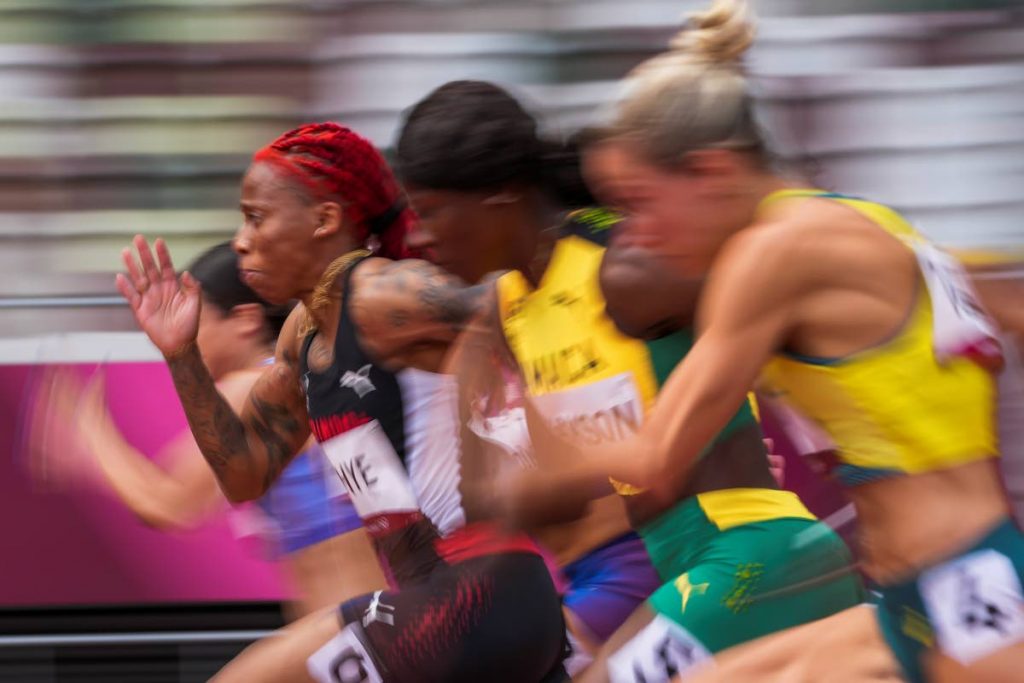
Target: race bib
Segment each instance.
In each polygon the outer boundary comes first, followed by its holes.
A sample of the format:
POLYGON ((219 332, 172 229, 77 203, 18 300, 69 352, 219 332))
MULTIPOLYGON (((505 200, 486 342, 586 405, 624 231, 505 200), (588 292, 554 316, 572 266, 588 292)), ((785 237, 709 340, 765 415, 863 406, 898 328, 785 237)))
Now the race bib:
POLYGON ((936 356, 942 363, 952 357, 963 356, 973 358, 986 367, 999 367, 1002 357, 995 325, 981 307, 962 264, 949 254, 924 240, 911 242, 932 301, 933 319, 933 343, 936 356))
POLYGON ((307 659, 307 670, 317 683, 383 683, 382 677, 375 667, 372 660, 363 644, 354 631, 352 626, 348 626, 307 659))
POLYGON ((372 421, 323 442, 322 448, 360 517, 364 519, 382 515, 419 511, 419 505, 406 471, 378 421, 372 421))
POLYGON ((654 620, 631 640, 607 659, 608 675, 610 683, 669 683, 678 676, 702 665, 710 665, 712 655, 700 641, 680 625, 659 614, 655 616, 654 620))
MULTIPOLYGON (((594 383, 534 397, 535 404, 551 423, 553 428, 561 433, 563 437, 573 442, 586 445, 594 445, 622 440, 637 433, 643 420, 643 405, 631 372, 627 372, 594 383)), ((627 496, 641 493, 641 489, 612 479, 611 483, 619 494, 627 496)))
POLYGON ((963 664, 968 664, 1003 648, 1024 641, 1024 600, 1019 577, 1010 559, 993 549, 984 549, 964 556, 925 571, 918 580, 918 585, 941 650, 963 664))
POLYGON ((618 441, 633 435, 638 431, 643 419, 643 404, 631 373, 627 372, 597 382, 552 393, 537 395, 533 400, 541 412, 564 437, 576 443, 591 445, 618 441))

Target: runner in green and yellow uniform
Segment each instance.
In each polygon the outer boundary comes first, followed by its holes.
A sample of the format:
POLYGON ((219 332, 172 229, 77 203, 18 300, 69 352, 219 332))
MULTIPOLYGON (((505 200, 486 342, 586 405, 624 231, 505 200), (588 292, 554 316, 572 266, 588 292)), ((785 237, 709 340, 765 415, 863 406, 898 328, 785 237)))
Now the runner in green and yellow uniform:
MULTIPOLYGON (((772 632, 825 617, 861 601, 860 582, 850 573, 851 557, 840 539, 812 516, 794 493, 779 490, 769 472, 761 441, 761 432, 748 401, 726 424, 672 500, 657 501, 633 488, 612 482, 625 499, 633 521, 664 583, 606 644, 587 679, 663 681, 721 650, 772 632)), ((573 214, 538 286, 532 289, 519 273, 508 273, 496 281, 503 329, 537 407, 564 440, 577 443, 585 459, 587 446, 619 440, 634 433, 663 382, 693 345, 692 311, 680 310, 680 292, 690 286, 642 249, 599 246, 588 227, 606 222, 607 212, 596 209, 573 214), (645 341, 625 336, 614 321, 633 334, 655 336, 645 341)), ((543 487, 546 473, 538 472, 530 481, 543 487)))
MULTIPOLYGON (((495 282, 498 324, 529 395, 566 440, 597 444, 626 438, 637 430, 662 383, 692 345, 691 312, 699 285, 695 282, 689 302, 680 297, 678 279, 652 265, 645 286, 633 300, 630 312, 658 331, 649 342, 625 336, 608 315, 599 280, 606 238, 617 217, 599 208, 575 212, 558 225, 557 203, 544 193, 544 180, 560 168, 519 168, 532 142, 514 137, 518 116, 503 121, 494 102, 510 96, 487 84, 448 84, 415 107, 398 144, 399 169, 421 224, 410 242, 470 282, 490 271, 515 266, 495 282), (445 143, 442 132, 457 123, 458 138, 445 143), (665 317, 658 309, 668 303, 672 309, 665 317), (475 157, 463 145, 481 150, 475 157)), ((663 583, 643 601, 602 652, 602 659, 639 634, 609 665, 622 667, 630 681, 637 670, 645 681, 661 680, 724 647, 780 629, 829 615, 861 600, 860 584, 847 571, 851 559, 843 543, 829 530, 821 527, 793 493, 780 491, 769 473, 760 431, 749 405, 742 406, 683 485, 664 500, 621 485, 616 487, 663 583), (816 579, 821 572, 835 575, 798 590, 778 591, 802 571, 816 579)), ((610 483, 606 491, 584 498, 561 496, 557 511, 530 506, 533 490, 506 491, 510 505, 524 511, 521 520, 543 521, 546 532, 567 514, 585 517, 591 496, 604 502, 613 489, 610 483)), ((558 483, 558 471, 574 462, 542 461, 529 479, 537 490, 558 483)), ((614 249, 605 270, 607 287, 628 286, 615 273, 629 274, 633 264, 628 257, 617 264, 614 249)), ((616 584, 589 585, 587 593, 615 592, 616 584)))

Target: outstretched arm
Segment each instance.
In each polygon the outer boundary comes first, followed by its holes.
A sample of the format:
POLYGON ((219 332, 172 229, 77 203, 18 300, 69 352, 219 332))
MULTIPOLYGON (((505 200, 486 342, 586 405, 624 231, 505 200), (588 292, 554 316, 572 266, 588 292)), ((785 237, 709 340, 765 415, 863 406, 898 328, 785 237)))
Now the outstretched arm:
MULTIPOLYGON (((188 431, 178 435, 161 453, 162 467, 134 448, 123 436, 114 423, 106 405, 102 379, 96 376, 84 390, 74 386, 78 407, 75 421, 83 444, 91 454, 106 484, 130 510, 146 523, 159 529, 180 529, 194 527, 224 505, 224 499, 218 488, 217 480, 202 456, 194 439, 188 431)), ((224 387, 226 396, 239 406, 252 385, 249 380, 224 387)))
POLYGON ((691 351, 671 375, 639 432, 629 440, 608 446, 621 446, 617 453, 598 453, 613 477, 647 488, 674 490, 708 444, 741 405, 771 354, 784 342, 803 291, 805 275, 789 261, 792 251, 768 229, 754 229, 731 240, 710 275, 700 313, 703 330, 691 351))
POLYGON ((708 280, 701 306, 702 332, 692 350, 672 374, 639 431, 629 438, 580 450, 578 466, 559 472, 551 490, 571 488, 598 494, 607 477, 672 496, 704 448, 722 428, 744 400, 766 360, 787 334, 806 277, 787 262, 786 246, 758 228, 734 238, 720 257, 708 280))
POLYGON ((138 235, 134 241, 141 268, 129 249, 123 252, 128 275, 118 275, 118 288, 129 302, 138 323, 165 357, 196 442, 216 476, 225 496, 233 502, 251 500, 263 494, 288 462, 299 450, 310 434, 304 398, 301 394, 298 361, 297 316, 301 314, 301 307, 293 311, 279 338, 274 364, 266 370, 253 387, 240 417, 218 390, 198 351, 196 340, 201 302, 198 283, 186 272, 179 279, 176 275, 166 245, 157 239, 155 261, 145 240, 138 235))

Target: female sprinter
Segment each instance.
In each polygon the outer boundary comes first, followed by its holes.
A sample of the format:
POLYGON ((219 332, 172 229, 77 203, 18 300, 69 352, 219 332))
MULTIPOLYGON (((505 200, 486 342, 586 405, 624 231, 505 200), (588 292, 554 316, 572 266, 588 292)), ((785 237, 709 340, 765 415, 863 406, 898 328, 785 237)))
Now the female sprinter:
MULTIPOLYGON (((44 450, 39 455, 49 461, 60 460, 60 469, 66 471, 69 459, 79 459, 73 470, 116 494, 141 520, 158 529, 192 528, 223 509, 224 498, 191 433, 186 432, 169 445, 160 459, 167 470, 151 461, 126 441, 107 410, 102 381, 95 379, 84 389, 70 373, 57 373, 40 398, 38 410, 49 412, 45 425, 60 424, 70 429, 59 445, 47 437, 49 426, 31 440, 44 450)), ((267 544, 282 557, 284 570, 297 589, 296 617, 387 585, 378 560, 351 503, 329 492, 321 453, 317 448, 295 457, 272 488, 257 503, 273 528, 267 544)), ((201 287, 202 303, 197 340, 203 360, 227 400, 238 409, 273 355, 273 346, 289 308, 269 306, 238 278, 238 257, 227 242, 202 253, 188 268, 201 287)))
MULTIPOLYGON (((858 512, 865 569, 880 586, 879 620, 884 636, 912 682, 962 674, 987 682, 1017 680, 1024 657, 1024 600, 1021 596, 1024 539, 1010 520, 996 465, 994 381, 987 366, 997 361, 988 321, 981 315, 960 269, 917 234, 896 212, 876 204, 830 193, 793 187, 770 168, 763 138, 754 123, 751 99, 738 61, 753 38, 742 1, 721 0, 691 22, 667 53, 642 64, 630 78, 626 94, 587 160, 588 179, 601 199, 625 212, 624 235, 667 256, 681 273, 709 273, 698 316, 700 334, 693 350, 666 385, 654 410, 635 438, 585 449, 587 465, 572 472, 574 485, 589 488, 609 474, 623 481, 664 490, 689 474, 706 442, 725 424, 757 378, 817 422, 837 445, 837 458, 826 464, 846 486, 858 512)), ((700 634, 684 633, 689 648, 700 648, 700 634)), ((790 576, 795 589, 814 577, 790 576)))
POLYGON ((400 589, 369 594, 291 625, 282 635, 253 646, 219 674, 219 681, 542 681, 562 678, 564 626, 555 585, 534 545, 523 536, 510 536, 468 514, 463 503, 465 469, 460 469, 455 389, 452 379, 437 373, 449 345, 473 311, 477 293, 428 263, 372 257, 364 246, 378 241, 380 256, 401 258, 412 217, 383 158, 367 141, 346 128, 330 123, 307 125, 286 134, 257 153, 242 182, 241 205, 244 220, 234 240, 244 281, 270 303, 301 300, 279 336, 275 360, 254 385, 239 416, 217 391, 194 343, 201 302, 193 276, 176 277, 164 243, 157 241, 155 260, 143 238, 134 240, 140 263, 126 250, 127 273, 117 279, 142 328, 165 355, 195 437, 229 499, 244 500, 261 496, 312 432, 324 448, 400 589))
MULTIPOLYGON (((490 83, 458 80, 440 87, 414 106, 407 115, 397 140, 397 170, 419 219, 408 243, 466 282, 476 282, 495 271, 518 271, 520 280, 536 283, 545 279, 553 252, 563 250, 562 239, 580 243, 586 254, 599 253, 608 222, 566 221, 567 207, 592 204, 579 175, 579 159, 572 151, 539 138, 537 122, 509 93, 490 83)), ((629 614, 661 583, 639 538, 632 531, 622 501, 614 494, 591 503, 579 519, 530 529, 532 533, 555 556, 567 583, 563 599, 573 650, 568 672, 574 675, 629 614)), ((521 405, 501 387, 492 413, 475 422, 482 430, 479 448, 496 441, 514 454, 529 443, 521 405)), ((586 334, 603 319, 600 301, 579 333, 586 334)), ((516 361, 506 352, 497 356, 506 361, 517 386, 516 361)), ((471 433, 464 440, 464 450, 474 446, 471 433)), ((557 337, 565 334, 557 326, 547 331, 557 337)), ((585 214, 599 220, 603 214, 594 210, 585 214)), ((500 447, 489 457, 503 459, 500 447)), ((527 381, 530 391, 537 391, 536 382, 527 381)), ((487 302, 497 312, 494 299, 487 302)))
MULTIPOLYGON (((690 319, 699 282, 689 282, 655 263, 637 262, 617 247, 608 251, 604 282, 598 284, 604 250, 600 243, 617 219, 599 210, 574 212, 565 223, 556 191, 567 166, 545 157, 534 121, 509 94, 487 83, 458 82, 441 87, 411 110, 397 144, 399 171, 421 220, 411 242, 468 280, 498 269, 512 269, 496 281, 495 316, 531 397, 562 431, 591 445, 624 438, 634 432, 663 380, 691 347, 690 319), (616 329, 616 322, 638 336, 653 337, 649 343, 629 338, 616 329)), ((601 643, 639 606, 632 623, 700 621, 703 641, 715 649, 828 615, 857 603, 861 596, 855 576, 841 573, 852 563, 848 551, 832 532, 820 528, 795 494, 779 491, 769 471, 759 429, 749 407, 743 405, 697 469, 662 501, 621 486, 630 519, 643 537, 621 536, 624 522, 603 521, 594 509, 575 525, 543 527, 542 537, 558 549, 570 581, 565 604, 578 640, 601 643), (779 588, 778 581, 809 565, 838 575, 762 605, 749 605, 744 592, 756 582, 764 591, 779 588), (660 575, 641 574, 644 545, 660 575), (789 546, 796 534, 815 536, 799 547, 789 546)), ((669 679, 679 651, 658 652, 661 640, 645 643, 647 659, 636 669, 637 651, 619 658, 631 678, 638 669, 647 681, 669 679)), ((536 464, 531 486, 544 489, 548 472, 576 464, 572 450, 536 464)), ((559 517, 583 513, 586 500, 565 490, 559 492, 559 517)), ((597 501, 615 511, 614 496, 597 501)), ((612 484, 604 482, 603 493, 613 494, 612 484)))

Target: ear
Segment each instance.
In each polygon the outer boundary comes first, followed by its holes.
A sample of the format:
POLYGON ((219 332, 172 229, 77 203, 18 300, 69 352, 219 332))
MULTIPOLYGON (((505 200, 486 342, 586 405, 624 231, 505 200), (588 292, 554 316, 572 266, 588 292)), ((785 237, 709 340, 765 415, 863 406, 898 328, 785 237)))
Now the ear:
POLYGON ((244 335, 249 336, 257 336, 261 334, 265 325, 265 318, 262 305, 255 303, 247 303, 234 306, 231 310, 229 316, 233 323, 239 327, 239 331, 244 335))
POLYGON ((316 227, 314 231, 314 237, 319 238, 327 238, 339 232, 343 224, 344 214, 343 208, 336 202, 323 202, 315 206, 316 216, 316 227))

